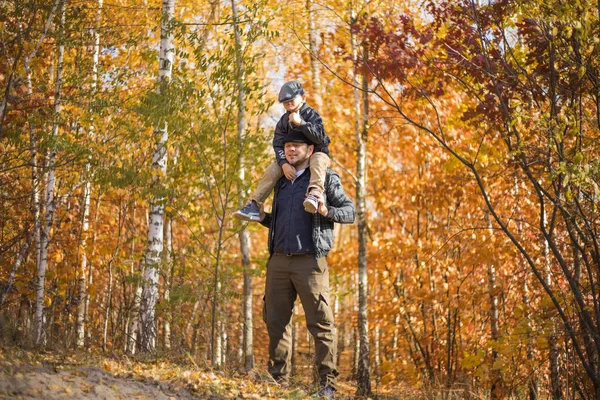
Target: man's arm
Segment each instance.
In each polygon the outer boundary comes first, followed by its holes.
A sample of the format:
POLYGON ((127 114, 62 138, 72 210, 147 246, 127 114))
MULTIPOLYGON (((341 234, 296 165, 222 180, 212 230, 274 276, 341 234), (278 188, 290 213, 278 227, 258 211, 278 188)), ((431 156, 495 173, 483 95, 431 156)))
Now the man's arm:
POLYGON ((346 194, 343 188, 338 174, 330 170, 330 173, 328 173, 325 185, 325 189, 327 201, 327 208, 328 212, 326 217, 334 222, 339 223, 351 224, 355 222, 356 216, 356 209, 351 199, 346 194))

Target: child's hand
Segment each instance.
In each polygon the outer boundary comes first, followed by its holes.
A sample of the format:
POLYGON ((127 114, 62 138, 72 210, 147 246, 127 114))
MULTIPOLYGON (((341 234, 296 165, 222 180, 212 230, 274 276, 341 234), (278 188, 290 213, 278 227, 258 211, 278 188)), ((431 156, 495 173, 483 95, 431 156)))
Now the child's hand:
POLYGON ((257 202, 257 204, 259 207, 259 214, 260 222, 262 222, 264 220, 265 216, 264 207, 264 203, 262 202, 257 202))
POLYGON ((300 117, 300 113, 298 109, 297 111, 290 113, 289 117, 289 121, 293 124, 297 126, 299 126, 302 122, 302 118, 300 117))
POLYGON ((296 170, 293 166, 288 163, 286 163, 282 165, 283 172, 286 178, 291 181, 292 180, 296 178, 296 170))

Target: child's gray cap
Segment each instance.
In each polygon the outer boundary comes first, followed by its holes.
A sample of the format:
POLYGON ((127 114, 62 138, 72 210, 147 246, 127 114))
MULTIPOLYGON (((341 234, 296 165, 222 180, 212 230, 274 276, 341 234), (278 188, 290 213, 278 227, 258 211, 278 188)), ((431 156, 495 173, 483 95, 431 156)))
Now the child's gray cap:
POLYGON ((300 82, 293 80, 295 81, 290 81, 285 83, 281 88, 278 97, 278 102, 285 102, 294 99, 298 95, 304 95, 304 90, 300 82))

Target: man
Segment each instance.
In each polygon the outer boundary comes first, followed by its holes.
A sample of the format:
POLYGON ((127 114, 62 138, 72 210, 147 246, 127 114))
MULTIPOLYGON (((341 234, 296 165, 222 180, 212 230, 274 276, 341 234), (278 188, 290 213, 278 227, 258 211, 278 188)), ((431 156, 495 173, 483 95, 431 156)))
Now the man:
POLYGON ((356 215, 355 207, 342 188, 339 176, 331 169, 327 169, 324 194, 318 194, 318 208, 315 214, 305 213, 303 205, 310 179, 309 159, 315 147, 301 132, 291 132, 284 140, 284 151, 287 162, 297 170, 295 179, 281 178, 275 187, 274 199, 271 213, 265 213, 260 203, 260 223, 269 228, 269 246, 270 258, 268 263, 263 314, 269 336, 269 372, 277 382, 285 384, 289 378, 291 353, 291 318, 295 300, 299 296, 305 312, 307 327, 315 340, 315 348, 320 384, 319 396, 333 398, 336 387, 336 378, 338 374, 335 363, 336 343, 334 322, 330 299, 329 275, 326 257, 333 244, 333 223, 353 223, 356 215))

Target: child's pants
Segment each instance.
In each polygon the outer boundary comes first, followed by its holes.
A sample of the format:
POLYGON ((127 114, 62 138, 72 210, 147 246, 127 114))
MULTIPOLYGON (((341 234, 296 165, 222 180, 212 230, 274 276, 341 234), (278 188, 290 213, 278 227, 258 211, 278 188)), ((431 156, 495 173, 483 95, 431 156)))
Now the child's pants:
MULTIPOLYGON (((328 155, 321 152, 316 152, 310 158, 310 172, 311 174, 308 189, 308 193, 313 189, 320 190, 322 194, 325 192, 324 185, 327 169, 330 165, 330 159, 328 155)), ((252 199, 260 203, 265 201, 279 180, 284 176, 282 168, 276 161, 268 166, 255 191, 251 198, 252 199)))

